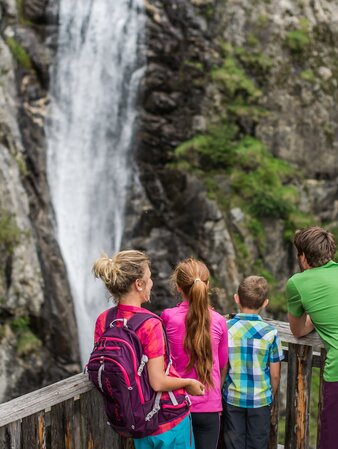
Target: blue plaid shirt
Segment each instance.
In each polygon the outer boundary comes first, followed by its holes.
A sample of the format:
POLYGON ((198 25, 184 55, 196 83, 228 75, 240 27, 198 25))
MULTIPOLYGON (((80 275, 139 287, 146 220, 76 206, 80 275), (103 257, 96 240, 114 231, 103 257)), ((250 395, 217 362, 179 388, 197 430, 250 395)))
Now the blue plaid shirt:
POLYGON ((261 316, 254 314, 250 314, 238 313, 235 317, 227 322, 228 330, 229 360, 228 372, 223 391, 223 396, 226 402, 232 405, 245 408, 256 408, 268 405, 272 402, 272 392, 270 378, 270 371, 269 364, 281 361, 284 357, 280 339, 275 328, 262 320, 261 316))

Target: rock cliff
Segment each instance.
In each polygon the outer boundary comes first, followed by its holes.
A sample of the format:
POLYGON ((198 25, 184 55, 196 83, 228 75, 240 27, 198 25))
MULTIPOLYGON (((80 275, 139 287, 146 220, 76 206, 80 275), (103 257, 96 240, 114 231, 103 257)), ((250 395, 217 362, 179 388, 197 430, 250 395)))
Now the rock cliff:
MULTIPOLYGON (((331 1, 311 1, 293 2, 276 0, 250 2, 245 0, 165 1, 145 1, 148 18, 147 70, 144 81, 137 155, 141 183, 146 200, 137 202, 136 211, 142 215, 134 228, 135 241, 128 236, 128 243, 142 247, 152 255, 157 282, 154 307, 158 310, 170 303, 166 283, 171 268, 178 259, 192 254, 203 259, 210 267, 215 284, 224 290, 229 301, 239 278, 254 273, 266 275, 272 288, 272 311, 284 319, 285 302, 283 291, 286 279, 296 268, 291 239, 295 228, 313 224, 322 224, 337 234, 337 170, 338 166, 337 137, 337 50, 333 44, 337 40, 338 8, 331 1)), ((221 298, 218 305, 222 310, 234 307, 221 298)))
POLYGON ((48 3, 43 1, 21 2, 7 0, 0 2, 1 31, 0 38, 1 69, 0 94, 0 299, 0 400, 19 395, 60 379, 79 370, 79 357, 78 340, 71 296, 65 269, 54 233, 53 213, 50 201, 45 172, 45 146, 44 125, 48 100, 48 68, 52 55, 52 48, 47 41, 52 36, 53 26, 49 21, 48 3))

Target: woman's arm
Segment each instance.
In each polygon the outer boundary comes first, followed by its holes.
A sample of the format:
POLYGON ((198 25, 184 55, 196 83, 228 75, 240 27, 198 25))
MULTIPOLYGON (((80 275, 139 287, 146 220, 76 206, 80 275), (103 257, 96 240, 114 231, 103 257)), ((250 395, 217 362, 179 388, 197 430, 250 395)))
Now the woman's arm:
POLYGON ((183 388, 185 388, 188 394, 196 396, 204 395, 205 390, 203 384, 197 380, 189 378, 178 378, 165 375, 164 362, 163 355, 162 356, 149 359, 147 366, 150 384, 154 391, 171 391, 183 388))

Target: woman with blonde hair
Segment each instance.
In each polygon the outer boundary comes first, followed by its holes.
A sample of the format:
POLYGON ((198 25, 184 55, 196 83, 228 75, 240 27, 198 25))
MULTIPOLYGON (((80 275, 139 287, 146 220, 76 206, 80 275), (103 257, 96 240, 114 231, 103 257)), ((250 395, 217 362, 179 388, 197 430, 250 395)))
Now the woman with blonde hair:
POLYGON ((225 319, 211 308, 209 301, 209 271, 205 264, 193 258, 189 258, 177 264, 171 279, 173 285, 184 300, 174 308, 164 310, 161 316, 168 335, 174 366, 180 375, 197 379, 206 386, 206 392, 204 396, 191 398, 192 405, 191 410, 196 449, 216 449, 218 442, 220 427, 220 417, 222 409, 222 399, 221 390, 225 378, 228 355, 227 330, 225 319))
MULTIPOLYGON (((139 251, 130 250, 117 253, 110 258, 106 256, 102 256, 94 263, 93 270, 95 276, 103 281, 107 289, 117 303, 114 313, 118 321, 127 324, 136 314, 143 313, 154 315, 141 324, 135 331, 142 346, 142 352, 145 357, 149 383, 154 392, 164 392, 161 397, 161 401, 165 401, 170 398, 172 394, 185 394, 184 388, 190 395, 204 395, 204 387, 202 383, 193 378, 180 378, 172 366, 166 371, 168 359, 161 320, 155 315, 141 307, 145 303, 149 302, 153 283, 151 277, 149 259, 145 254, 139 251)), ((135 449, 154 449, 158 448, 165 449, 194 449, 194 441, 192 436, 190 411, 188 407, 185 413, 168 418, 167 422, 161 422, 154 434, 134 439, 135 449)), ((98 316, 95 328, 95 342, 99 342, 100 338, 107 328, 112 325, 108 317, 113 309, 109 309, 98 316)))

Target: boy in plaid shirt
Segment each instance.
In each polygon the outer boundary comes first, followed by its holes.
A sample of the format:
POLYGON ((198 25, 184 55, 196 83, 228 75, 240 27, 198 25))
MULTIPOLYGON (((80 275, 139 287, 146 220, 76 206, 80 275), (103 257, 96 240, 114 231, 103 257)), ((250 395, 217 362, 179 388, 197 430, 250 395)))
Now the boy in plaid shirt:
POLYGON ((227 322, 229 352, 228 371, 223 391, 223 396, 225 404, 224 415, 224 434, 226 449, 266 449, 268 445, 270 426, 270 407, 280 381, 280 362, 284 358, 280 340, 274 327, 263 321, 259 315, 260 311, 268 305, 268 284, 264 277, 250 276, 242 281, 234 298, 241 312, 227 322))

